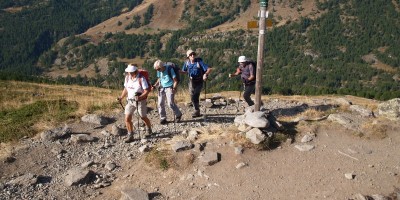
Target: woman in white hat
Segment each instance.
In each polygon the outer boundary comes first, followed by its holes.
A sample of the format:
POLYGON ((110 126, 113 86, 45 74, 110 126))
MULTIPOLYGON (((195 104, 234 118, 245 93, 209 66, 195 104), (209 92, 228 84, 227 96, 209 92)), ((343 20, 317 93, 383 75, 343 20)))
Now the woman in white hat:
POLYGON ((256 67, 254 63, 250 60, 244 56, 239 56, 238 60, 239 66, 234 74, 229 73, 229 78, 236 76, 240 74, 243 84, 244 88, 243 97, 248 105, 250 106, 254 105, 254 101, 252 100, 250 96, 255 93, 256 73, 256 67))
POLYGON ((132 117, 136 109, 141 118, 145 123, 147 127, 146 136, 152 134, 151 123, 147 116, 147 96, 150 90, 150 86, 147 82, 145 77, 140 75, 137 67, 133 64, 129 64, 125 70, 126 74, 127 73, 124 84, 124 89, 121 95, 118 99, 121 101, 123 98, 127 96, 127 104, 125 107, 125 121, 128 133, 125 142, 130 142, 136 139, 140 139, 140 135, 136 134, 134 136, 132 117))

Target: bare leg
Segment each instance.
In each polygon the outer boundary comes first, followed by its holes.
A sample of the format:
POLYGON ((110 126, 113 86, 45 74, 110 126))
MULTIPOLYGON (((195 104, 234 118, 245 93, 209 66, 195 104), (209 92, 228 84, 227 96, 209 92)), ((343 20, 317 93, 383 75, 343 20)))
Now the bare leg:
POLYGON ((125 123, 127 128, 128 134, 131 133, 133 133, 133 127, 132 116, 131 114, 127 114, 126 116, 125 114, 125 123))
POLYGON ((151 129, 151 123, 149 119, 147 118, 149 117, 142 117, 141 119, 144 121, 147 127, 147 128, 151 129))

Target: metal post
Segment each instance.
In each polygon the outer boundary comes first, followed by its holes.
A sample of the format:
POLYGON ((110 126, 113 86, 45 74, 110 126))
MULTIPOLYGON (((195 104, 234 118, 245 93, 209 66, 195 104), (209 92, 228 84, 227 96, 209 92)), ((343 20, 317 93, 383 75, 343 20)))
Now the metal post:
POLYGON ((265 20, 268 14, 266 11, 267 9, 268 0, 260 0, 260 4, 259 23, 259 31, 258 50, 257 59, 256 80, 256 84, 255 105, 255 111, 259 111, 260 109, 261 104, 262 84, 262 71, 264 56, 264 46, 266 27, 265 20))

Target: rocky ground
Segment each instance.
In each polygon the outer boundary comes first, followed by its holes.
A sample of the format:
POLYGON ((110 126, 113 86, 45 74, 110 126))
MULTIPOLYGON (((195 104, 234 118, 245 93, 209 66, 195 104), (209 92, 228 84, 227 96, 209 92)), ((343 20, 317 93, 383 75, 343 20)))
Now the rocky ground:
POLYGON ((169 119, 170 123, 163 125, 158 124, 158 113, 154 110, 150 110, 149 115, 152 120, 155 134, 149 138, 125 144, 123 138, 126 131, 123 126, 123 115, 121 111, 106 116, 90 115, 80 121, 68 122, 65 127, 50 130, 41 134, 34 138, 25 138, 14 144, 1 144, 0 183, 0 199, 201 199, 396 199, 400 194, 400 181, 399 177, 400 165, 399 106, 378 106, 379 102, 367 100, 360 101, 352 97, 340 98, 304 98, 298 99, 270 98, 264 101, 265 113, 269 113, 268 118, 264 115, 255 119, 240 118, 245 111, 241 102, 236 103, 217 96, 204 105, 207 109, 205 117, 193 119, 189 116, 191 107, 181 104, 184 115, 181 123, 175 124, 169 119), (256 127, 264 117, 269 122, 262 128, 256 127), (276 124, 273 115, 280 123, 276 124))

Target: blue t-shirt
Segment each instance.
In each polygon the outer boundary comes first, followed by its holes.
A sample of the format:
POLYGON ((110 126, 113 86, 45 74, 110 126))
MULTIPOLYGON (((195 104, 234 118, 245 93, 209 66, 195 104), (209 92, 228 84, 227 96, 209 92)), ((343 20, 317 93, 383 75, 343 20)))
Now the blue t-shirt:
POLYGON ((208 65, 203 62, 200 58, 196 58, 194 61, 194 63, 191 63, 190 60, 185 61, 184 65, 183 63, 182 71, 187 72, 188 70, 189 76, 193 79, 198 79, 202 80, 202 75, 207 71, 208 67, 208 65))
POLYGON ((160 80, 160 82, 161 86, 165 88, 170 87, 172 87, 174 82, 173 79, 174 77, 175 79, 176 75, 174 71, 171 67, 164 65, 165 68, 164 71, 160 72, 161 71, 157 71, 157 76, 160 80), (172 78, 169 76, 168 71, 169 70, 172 77, 172 78))

